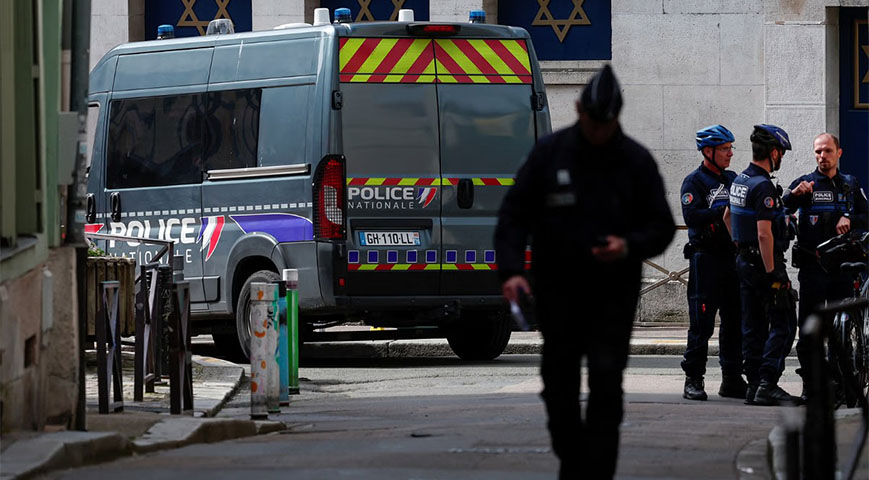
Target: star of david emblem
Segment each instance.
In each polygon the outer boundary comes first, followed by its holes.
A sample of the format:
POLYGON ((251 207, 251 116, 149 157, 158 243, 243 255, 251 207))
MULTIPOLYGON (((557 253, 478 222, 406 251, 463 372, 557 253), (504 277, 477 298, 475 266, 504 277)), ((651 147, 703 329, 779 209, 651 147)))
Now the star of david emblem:
MULTIPOLYGON (((860 46, 867 57, 869 57, 869 45, 860 46)), ((869 71, 867 71, 866 75, 862 78, 862 83, 869 83, 869 71)))
POLYGON ((540 7, 534 21, 532 23, 533 26, 551 26, 559 40, 559 42, 563 42, 571 27, 578 26, 591 25, 591 22, 582 7, 585 0, 571 0, 574 5, 573 10, 567 19, 555 19, 549 8, 550 0, 537 0, 540 7))
MULTIPOLYGON (((181 27, 196 27, 200 35, 205 35, 207 26, 210 20, 199 20, 194 10, 194 6, 197 0, 180 0, 185 8, 176 26, 181 27)), ((230 0, 214 0, 218 7, 218 11, 213 19, 222 19, 220 18, 232 19, 226 9, 230 0)))
MULTIPOLYGON (((370 11, 369 7, 372 1, 373 0, 358 0, 360 7, 360 11, 355 20, 355 22, 368 21, 376 21, 373 15, 370 11)), ((404 4, 406 0, 391 0, 394 7, 392 14, 390 16, 389 21, 394 21, 397 19, 399 11, 404 4)))

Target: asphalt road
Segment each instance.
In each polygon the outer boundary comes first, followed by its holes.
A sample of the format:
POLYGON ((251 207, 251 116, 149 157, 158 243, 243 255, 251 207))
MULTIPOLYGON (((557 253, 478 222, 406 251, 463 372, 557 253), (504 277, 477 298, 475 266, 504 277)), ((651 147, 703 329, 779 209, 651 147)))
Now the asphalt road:
MULTIPOLYGON (((309 360, 300 371, 302 392, 276 418, 290 426, 286 432, 214 444, 204 444, 53 474, 45 478, 143 478, 223 479, 248 477, 252 479, 553 479, 558 466, 550 450, 538 378, 539 357, 535 355, 509 355, 492 362, 470 363, 451 358, 309 360)), ((785 408, 744 406, 741 401, 711 396, 708 402, 691 402, 681 399, 682 375, 677 356, 632 357, 625 381, 626 400, 618 478, 630 479, 693 478, 739 478, 737 463, 740 454, 763 447, 763 440, 775 424, 782 421, 785 408)), ((220 415, 248 417, 250 397, 242 390, 220 415)), ((785 387, 794 387, 793 364, 789 364, 785 387)), ((712 374, 708 379, 708 391, 715 392, 718 380, 712 374)), ((716 366, 710 361, 710 375, 716 366)))

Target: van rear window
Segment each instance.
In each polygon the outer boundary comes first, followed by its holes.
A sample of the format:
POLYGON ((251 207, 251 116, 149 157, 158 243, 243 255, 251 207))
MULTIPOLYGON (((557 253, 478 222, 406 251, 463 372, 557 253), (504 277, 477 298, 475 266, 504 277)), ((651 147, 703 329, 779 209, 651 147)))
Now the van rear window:
POLYGON ((354 38, 341 38, 340 49, 340 65, 341 81, 347 83, 461 83, 530 84, 533 80, 526 40, 508 39, 427 39, 405 38, 354 38))

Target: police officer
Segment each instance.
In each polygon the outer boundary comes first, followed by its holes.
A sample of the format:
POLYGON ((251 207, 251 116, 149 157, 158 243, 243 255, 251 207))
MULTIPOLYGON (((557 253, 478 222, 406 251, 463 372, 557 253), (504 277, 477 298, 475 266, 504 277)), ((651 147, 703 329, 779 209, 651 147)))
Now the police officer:
POLYGON ((791 403, 797 400, 777 385, 784 368, 785 359, 791 349, 796 329, 795 300, 785 268, 784 255, 790 241, 789 222, 781 200, 781 188, 773 185, 770 174, 779 169, 784 153, 792 148, 785 130, 773 125, 755 125, 750 138, 752 149, 752 163, 731 183, 729 206, 724 218, 731 223, 733 239, 738 245, 737 272, 740 282, 740 293, 742 306, 744 371, 749 384, 746 395, 746 404, 777 405, 791 403))
MULTIPOLYGON (((838 166, 842 151, 837 137, 829 133, 822 133, 815 138, 813 145, 817 166, 816 170, 793 181, 783 198, 784 205, 789 211, 798 213, 799 234, 792 253, 792 261, 799 269, 800 294, 798 323, 801 330, 806 319, 815 307, 825 301, 842 299, 853 295, 852 277, 846 274, 825 272, 821 267, 815 254, 817 245, 839 234, 843 234, 853 229, 866 229, 867 200, 855 177, 840 172, 838 166)), ((802 369, 796 371, 804 377, 808 348, 801 336, 796 348, 802 369)), ((803 400, 806 391, 804 381, 803 400)))
POLYGON ((502 204, 494 238, 504 296, 513 302, 532 291, 536 300, 537 316, 544 339, 541 372, 544 385, 543 393, 553 449, 561 462, 559 478, 611 478, 615 473, 623 405, 622 378, 629 350, 629 340, 638 299, 643 259, 662 253, 673 237, 675 226, 654 159, 646 149, 622 132, 618 119, 622 101, 619 85, 608 64, 588 83, 577 104, 579 119, 575 125, 538 140, 502 204), (581 358, 587 357, 590 392, 584 421, 579 405, 581 358), (530 239, 533 250, 532 283, 524 276, 525 251, 530 239))
POLYGON ((741 328, 739 285, 735 269, 735 248, 722 216, 727 206, 730 186, 737 173, 728 170, 733 154, 734 135, 722 125, 712 125, 696 132, 696 146, 703 156, 703 163, 685 177, 681 189, 682 214, 688 229, 689 240, 684 253, 690 264, 690 274, 687 294, 690 324, 687 337, 687 347, 681 365, 686 375, 683 397, 692 400, 707 400, 704 384, 709 340, 713 334, 716 311, 720 313, 719 360, 723 375, 718 394, 723 397, 745 398, 747 386, 742 377, 741 328))

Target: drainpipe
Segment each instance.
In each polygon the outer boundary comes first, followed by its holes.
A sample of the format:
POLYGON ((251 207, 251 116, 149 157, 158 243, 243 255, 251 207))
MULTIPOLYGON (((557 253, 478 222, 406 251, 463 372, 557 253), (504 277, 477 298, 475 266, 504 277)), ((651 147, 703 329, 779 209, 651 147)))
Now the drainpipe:
POLYGON ((89 63, 91 0, 66 0, 72 3, 72 27, 70 97, 70 111, 78 112, 79 124, 78 144, 73 182, 68 189, 68 205, 66 222, 67 230, 66 244, 76 249, 76 280, 78 304, 77 316, 79 330, 78 399, 73 429, 86 431, 85 358, 84 344, 87 335, 86 318, 86 273, 87 247, 84 235, 86 187, 87 131, 87 119, 88 107, 87 100, 89 77, 89 63))

